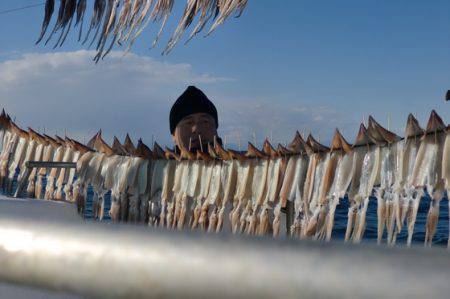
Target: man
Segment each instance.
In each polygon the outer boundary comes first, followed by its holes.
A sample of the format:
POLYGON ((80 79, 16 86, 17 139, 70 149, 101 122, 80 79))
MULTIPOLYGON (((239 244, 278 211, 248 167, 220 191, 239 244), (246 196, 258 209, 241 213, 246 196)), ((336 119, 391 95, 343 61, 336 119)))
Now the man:
POLYGON ((174 141, 177 147, 194 152, 202 149, 206 153, 208 143, 213 144, 216 137, 218 142, 221 140, 217 138, 218 118, 217 110, 214 105, 201 90, 193 86, 189 86, 180 97, 176 100, 171 109, 170 114, 170 130, 174 141))

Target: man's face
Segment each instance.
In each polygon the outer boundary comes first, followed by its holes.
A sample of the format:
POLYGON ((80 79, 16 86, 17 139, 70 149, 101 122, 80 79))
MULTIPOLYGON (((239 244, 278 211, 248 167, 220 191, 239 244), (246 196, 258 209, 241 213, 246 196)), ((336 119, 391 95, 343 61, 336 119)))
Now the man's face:
POLYGON ((215 119, 208 114, 204 113, 196 113, 185 117, 180 121, 176 127, 173 137, 175 143, 181 148, 188 150, 190 145, 191 151, 195 151, 201 149, 200 144, 200 139, 204 148, 204 150, 208 143, 214 143, 214 138, 217 134, 216 125, 215 119))

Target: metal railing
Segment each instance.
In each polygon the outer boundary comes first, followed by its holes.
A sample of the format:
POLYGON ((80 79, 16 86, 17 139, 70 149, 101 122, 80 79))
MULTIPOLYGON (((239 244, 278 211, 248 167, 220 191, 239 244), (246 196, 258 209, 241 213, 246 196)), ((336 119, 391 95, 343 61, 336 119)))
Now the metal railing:
POLYGON ((33 161, 27 161, 25 164, 25 165, 28 169, 37 168, 76 168, 76 163, 72 162, 53 162, 33 161))
POLYGON ((224 298, 391 298, 448 298, 450 291, 450 254, 442 249, 424 248, 414 249, 384 248, 368 246, 350 246, 336 243, 326 244, 264 238, 242 238, 225 235, 207 235, 192 233, 162 231, 145 227, 86 223, 78 224, 61 222, 31 221, 26 218, 8 216, 8 211, 0 211, 0 281, 20 284, 73 293, 88 297, 103 298, 160 298, 164 297, 203 298, 207 297, 224 298))

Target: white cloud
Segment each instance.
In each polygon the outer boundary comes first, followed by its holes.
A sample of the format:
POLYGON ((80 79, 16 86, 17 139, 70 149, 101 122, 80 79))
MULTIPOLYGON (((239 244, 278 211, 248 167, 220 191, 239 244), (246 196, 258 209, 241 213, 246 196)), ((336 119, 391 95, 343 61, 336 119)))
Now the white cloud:
POLYGON ((297 105, 287 99, 276 102, 259 94, 231 96, 226 92, 230 89, 238 89, 239 83, 232 79, 214 75, 197 73, 192 65, 185 63, 174 64, 158 61, 148 57, 131 54, 124 57, 119 51, 111 53, 107 62, 96 65, 92 62, 93 52, 87 51, 76 51, 41 54, 26 54, 0 63, 0 105, 7 109, 22 127, 31 126, 51 134, 63 134, 67 130, 68 134, 83 141, 93 135, 101 127, 106 137, 111 138, 113 134, 122 137, 129 131, 134 139, 141 137, 149 144, 153 138, 164 144, 170 144, 168 116, 171 105, 187 85, 194 84, 202 88, 217 106, 219 112, 220 134, 226 136, 228 143, 238 144, 238 133, 243 147, 248 139, 253 141, 255 134, 259 144, 265 136, 272 137, 275 142, 287 142, 291 140, 296 130, 300 128, 305 135, 311 132, 325 142, 329 139, 334 127, 343 124, 344 117, 331 108, 297 105))
POLYGON ((168 142, 168 114, 171 104, 188 84, 206 85, 232 81, 232 79, 206 74, 197 74, 191 65, 186 63, 174 64, 157 61, 152 58, 130 54, 124 57, 121 52, 111 53, 107 62, 96 65, 92 62, 93 52, 88 51, 38 54, 25 54, 18 58, 0 62, 0 106, 6 107, 22 126, 45 127, 49 133, 63 134, 65 129, 71 134, 83 139, 91 135, 101 127, 110 138, 114 133, 122 137, 128 131, 136 138, 142 136, 149 142, 152 135, 156 136, 164 143, 168 142))

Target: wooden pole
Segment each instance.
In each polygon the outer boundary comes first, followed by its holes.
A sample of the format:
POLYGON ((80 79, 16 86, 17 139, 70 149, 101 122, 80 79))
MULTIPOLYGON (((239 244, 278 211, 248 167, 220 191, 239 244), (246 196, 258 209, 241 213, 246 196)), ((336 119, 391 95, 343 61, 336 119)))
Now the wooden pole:
POLYGON ((197 135, 199 136, 200 148, 203 153, 203 148, 201 135, 197 135))
POLYGON ((241 151, 241 139, 240 136, 241 138, 240 131, 237 132, 238 136, 238 150, 241 151))

